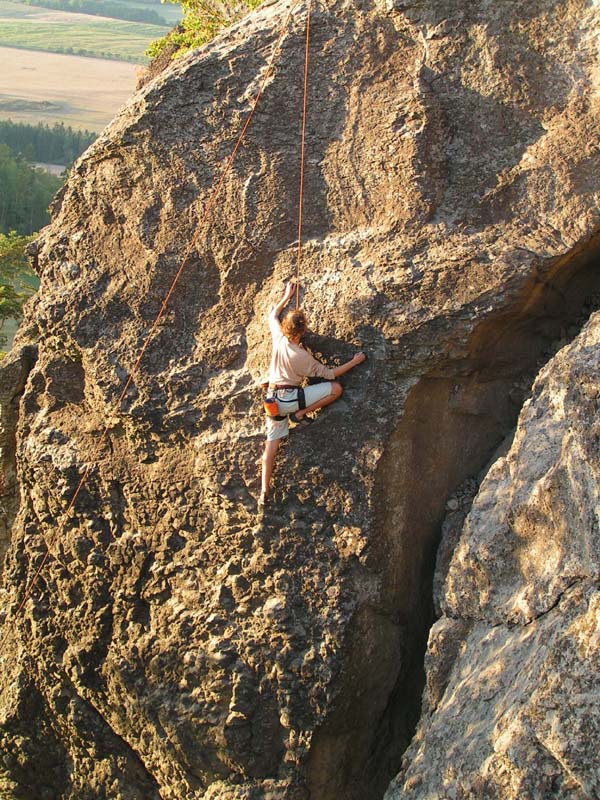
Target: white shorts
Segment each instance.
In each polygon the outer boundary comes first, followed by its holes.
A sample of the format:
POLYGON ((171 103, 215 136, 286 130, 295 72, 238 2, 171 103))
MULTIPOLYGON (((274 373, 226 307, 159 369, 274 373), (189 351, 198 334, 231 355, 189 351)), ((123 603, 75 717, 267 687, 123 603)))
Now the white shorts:
MULTIPOLYGON (((289 431, 289 424, 288 415, 300 410, 297 397, 299 391, 295 389, 278 389, 271 394, 276 397, 280 416, 285 416, 284 420, 276 420, 268 416, 266 418, 266 428, 267 440, 271 441, 279 439, 288 435, 289 431)), ((322 382, 304 387, 306 407, 323 399, 331 394, 332 387, 331 382, 322 382)))

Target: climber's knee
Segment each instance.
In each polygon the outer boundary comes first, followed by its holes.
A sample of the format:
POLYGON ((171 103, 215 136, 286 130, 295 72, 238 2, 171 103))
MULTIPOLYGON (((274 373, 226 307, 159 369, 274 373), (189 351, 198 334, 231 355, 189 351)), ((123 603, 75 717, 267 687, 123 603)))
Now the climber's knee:
POLYGON ((262 458, 263 464, 267 464, 272 463, 275 457, 281 441, 281 439, 274 440, 266 440, 262 458))
POLYGON ((342 395, 343 391, 342 385, 339 382, 335 381, 331 383, 331 393, 336 399, 340 397, 342 395))

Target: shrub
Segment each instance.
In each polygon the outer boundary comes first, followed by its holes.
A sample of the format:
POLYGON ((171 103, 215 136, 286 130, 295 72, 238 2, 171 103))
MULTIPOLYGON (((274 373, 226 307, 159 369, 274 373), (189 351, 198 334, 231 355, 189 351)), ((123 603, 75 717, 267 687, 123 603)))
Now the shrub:
POLYGON ((244 14, 260 5, 263 0, 169 0, 169 2, 181 2, 184 16, 180 25, 166 36, 151 43, 145 54, 152 58, 159 56, 165 49, 175 47, 174 57, 193 48, 200 46, 213 38, 222 28, 226 27, 241 18, 244 14))

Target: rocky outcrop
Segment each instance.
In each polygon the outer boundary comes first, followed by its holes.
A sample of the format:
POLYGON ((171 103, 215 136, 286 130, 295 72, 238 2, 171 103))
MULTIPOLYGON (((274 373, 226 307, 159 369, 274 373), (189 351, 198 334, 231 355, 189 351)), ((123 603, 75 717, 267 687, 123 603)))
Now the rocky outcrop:
POLYGON ((600 467, 598 452, 598 403, 600 395, 600 317, 598 312, 573 344, 563 348, 538 377, 522 413, 509 454, 495 462, 481 486, 452 559, 441 598, 443 616, 431 630, 426 661, 427 673, 424 714, 417 735, 405 757, 406 768, 385 797, 390 799, 432 797, 521 799, 544 797, 591 798, 600 794, 596 752, 600 731, 598 700, 600 575, 598 530, 600 467))
MULTIPOLYGON (((272 3, 173 65, 139 91, 73 169, 37 247, 41 284, 2 371, 0 394, 14 405, 3 413, 3 461, 19 481, 12 491, 1 605, 0 790, 15 798, 141 798, 228 800, 359 800, 382 797, 418 722, 424 648, 432 619, 432 563, 448 498, 486 463, 516 421, 530 379, 551 343, 575 326, 600 283, 596 261, 598 226, 597 10, 583 0, 460 3, 429 0, 375 4, 327 0, 313 9, 302 302, 315 330, 310 345, 331 364, 362 347, 370 358, 345 380, 345 395, 307 431, 294 432, 279 458, 274 484, 276 502, 261 519, 256 515, 257 473, 263 438, 258 381, 270 357, 264 315, 294 268, 305 8, 296 6, 256 115, 212 214, 186 257, 215 181, 247 114, 289 5, 272 3), (116 402, 184 256, 186 266, 122 403, 116 402), (51 554, 23 606, 23 594, 49 548, 51 554), (72 494, 87 471, 86 485, 67 514, 72 494)), ((548 597, 565 586, 548 580, 548 597)))

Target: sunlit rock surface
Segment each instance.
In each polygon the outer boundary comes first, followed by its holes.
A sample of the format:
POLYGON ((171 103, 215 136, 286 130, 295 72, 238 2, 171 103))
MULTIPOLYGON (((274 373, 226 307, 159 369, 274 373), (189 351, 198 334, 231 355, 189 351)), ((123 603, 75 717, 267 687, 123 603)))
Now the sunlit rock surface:
POLYGON ((600 314, 595 314, 578 338, 555 357, 540 374, 522 412, 511 449, 495 463, 480 487, 449 569, 441 599, 444 615, 431 630, 426 662, 427 676, 424 713, 416 738, 405 756, 406 769, 385 798, 453 797, 458 798, 592 798, 600 794, 597 758, 600 724, 598 673, 600 666, 599 520, 600 452, 598 448, 600 388, 600 314))
MULTIPOLYGON (((257 476, 264 435, 258 381, 270 359, 264 316, 295 269, 305 6, 295 6, 261 102, 209 219, 203 213, 260 83, 290 5, 271 3, 201 49, 179 60, 139 91, 74 168, 36 249, 41 282, 0 377, 4 531, 0 684, 0 792, 12 798, 216 800, 360 800, 383 797, 418 721, 424 650, 433 618, 432 573, 440 527, 453 493, 482 469, 515 423, 533 375, 561 337, 569 338, 595 305, 599 208, 597 9, 587 2, 325 2, 313 8, 307 138, 302 303, 314 331, 308 343, 331 365, 364 348, 369 360, 345 378, 345 395, 306 431, 293 431, 275 467, 274 503, 261 519, 256 510, 257 476), (116 402, 183 259, 185 267, 123 403, 116 402), (20 610, 21 600, 49 548, 51 554, 20 610), (87 470, 85 485, 68 515, 69 501, 87 470)), ((596 567, 583 547, 564 565, 558 552, 567 527, 542 548, 550 562, 531 590, 515 582, 486 589, 502 620, 520 625, 529 614, 551 614, 583 615, 592 588, 569 580, 596 567)), ((464 539, 449 571, 457 604, 474 610, 482 600, 474 573, 457 580, 464 539)), ((579 691, 556 666, 555 676, 568 703, 578 703, 579 691)), ((517 552, 505 570, 529 570, 517 552)), ((569 527, 568 510, 553 509, 553 519, 569 527)), ((479 635, 500 636, 480 620, 479 635)))

